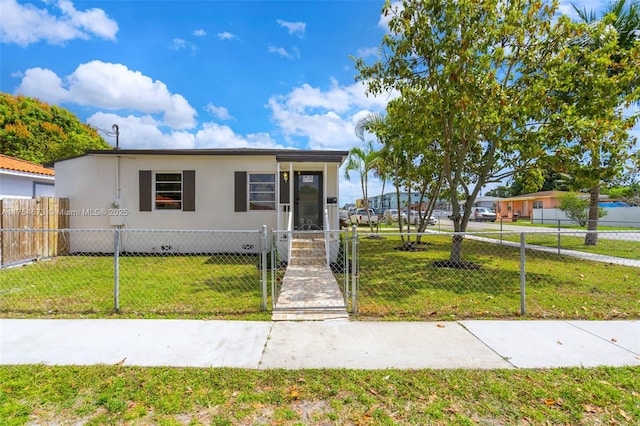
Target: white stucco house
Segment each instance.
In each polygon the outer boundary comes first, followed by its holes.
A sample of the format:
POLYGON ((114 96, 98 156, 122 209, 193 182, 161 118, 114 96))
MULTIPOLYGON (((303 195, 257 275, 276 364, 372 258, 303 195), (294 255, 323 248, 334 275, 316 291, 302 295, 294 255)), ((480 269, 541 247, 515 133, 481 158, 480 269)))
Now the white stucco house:
POLYGON ((12 157, 0 154, 0 199, 5 198, 16 198, 53 197, 55 194, 55 172, 38 164, 12 157))
MULTIPOLYGON (((338 230, 339 168, 348 155, 348 151, 285 150, 263 149, 198 149, 194 150, 130 150, 88 151, 83 155, 55 162, 56 196, 69 198, 69 221, 71 229, 105 229, 114 228, 156 230, 259 230, 264 225, 275 231, 305 229, 338 230)), ((159 233, 157 238, 146 237, 124 242, 125 250, 149 252, 211 252, 211 244, 192 235, 159 233)), ((216 251, 255 252, 259 247, 253 235, 244 238, 239 236, 220 243, 216 251)), ((105 247, 84 247, 79 238, 72 242, 72 251, 109 251, 109 241, 104 242, 105 247)))

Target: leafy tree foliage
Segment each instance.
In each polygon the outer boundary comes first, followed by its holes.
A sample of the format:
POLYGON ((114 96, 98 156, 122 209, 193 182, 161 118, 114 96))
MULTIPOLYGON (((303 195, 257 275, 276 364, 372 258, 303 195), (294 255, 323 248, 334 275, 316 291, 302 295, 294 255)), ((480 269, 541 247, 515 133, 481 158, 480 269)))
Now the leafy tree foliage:
POLYGON ((108 149, 112 148, 98 134, 96 130, 87 125, 80 122, 77 117, 67 110, 54 105, 48 105, 36 99, 19 96, 15 97, 5 93, 0 93, 0 153, 36 163, 45 163, 81 154, 90 149, 108 149))
MULTIPOLYGON (((572 192, 566 192, 568 193, 562 194, 558 208, 563 211, 568 218, 573 221, 584 227, 588 223, 589 219, 588 214, 590 202, 588 198, 581 197, 577 194, 572 192)), ((604 209, 600 208, 598 210, 598 217, 604 217, 607 213, 604 209)))
MULTIPOLYGON (((640 91, 636 83, 640 66, 640 43, 636 42, 627 47, 620 45, 621 39, 614 25, 617 18, 613 15, 607 15, 604 19, 581 27, 582 31, 576 42, 569 43, 548 69, 547 76, 555 88, 547 104, 556 109, 553 126, 549 128, 552 136, 560 141, 560 146, 555 152, 553 168, 572 177, 578 187, 589 188, 590 196, 588 230, 596 231, 599 214, 598 206, 600 186, 622 174, 632 155, 635 139, 628 134, 638 119, 638 113, 628 115, 623 109, 639 99, 640 91), (583 39, 588 41, 586 48, 583 39)), ((586 234, 585 245, 597 245, 597 232, 586 234)))
MULTIPOLYGON (((390 33, 382 41, 383 58, 373 65, 365 64, 363 58, 356 61, 360 81, 365 81, 371 94, 392 90, 398 91, 413 114, 406 121, 406 126, 422 129, 421 139, 405 143, 418 144, 427 142, 440 158, 441 173, 451 196, 455 231, 465 231, 472 211, 471 207, 483 187, 489 183, 498 182, 522 169, 529 168, 548 150, 550 139, 538 139, 532 122, 538 122, 544 109, 544 95, 550 87, 541 70, 563 46, 570 34, 566 18, 554 22, 556 7, 536 0, 516 1, 491 0, 480 2, 473 0, 442 1, 438 0, 407 1, 397 9, 388 0, 382 12, 391 18, 389 23, 390 33), (467 208, 463 212, 459 207, 461 200, 467 208)), ((449 262, 457 265, 461 262, 462 237, 455 235, 449 262)))

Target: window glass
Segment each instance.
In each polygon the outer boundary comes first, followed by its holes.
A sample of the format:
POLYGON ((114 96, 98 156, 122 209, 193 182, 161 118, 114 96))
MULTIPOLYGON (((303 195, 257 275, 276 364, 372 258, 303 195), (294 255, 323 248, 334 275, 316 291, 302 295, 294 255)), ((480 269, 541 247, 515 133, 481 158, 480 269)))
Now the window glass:
POLYGON ((275 174, 271 173, 266 174, 262 173, 251 173, 249 176, 249 210, 275 210, 275 197, 276 191, 275 174))
POLYGON ((155 173, 155 210, 182 210, 182 173, 155 173))

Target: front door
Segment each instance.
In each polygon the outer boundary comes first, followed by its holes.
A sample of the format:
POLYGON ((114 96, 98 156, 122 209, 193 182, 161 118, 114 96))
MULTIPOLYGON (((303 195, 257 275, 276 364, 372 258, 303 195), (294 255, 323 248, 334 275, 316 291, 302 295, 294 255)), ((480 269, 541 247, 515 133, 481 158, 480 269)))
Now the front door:
POLYGON ((323 214, 322 210, 323 204, 322 172, 296 172, 296 177, 294 185, 294 225, 296 230, 319 230, 323 229, 323 214))

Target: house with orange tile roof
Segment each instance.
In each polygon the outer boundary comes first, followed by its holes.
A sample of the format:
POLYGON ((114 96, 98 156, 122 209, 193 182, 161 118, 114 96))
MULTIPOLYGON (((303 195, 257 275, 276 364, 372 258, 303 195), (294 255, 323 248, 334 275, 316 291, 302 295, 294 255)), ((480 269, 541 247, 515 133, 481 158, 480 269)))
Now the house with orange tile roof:
POLYGON ((42 196, 52 197, 55 196, 55 174, 54 170, 46 168, 41 165, 16 158, 0 154, 0 198, 30 198, 42 196))
POLYGON ((496 210, 498 217, 506 221, 514 221, 518 219, 530 219, 533 213, 533 209, 546 209, 557 208, 560 204, 561 195, 566 192, 561 191, 543 191, 539 192, 520 195, 502 199, 497 203, 496 210))

